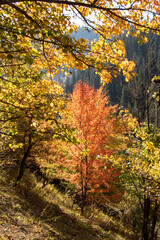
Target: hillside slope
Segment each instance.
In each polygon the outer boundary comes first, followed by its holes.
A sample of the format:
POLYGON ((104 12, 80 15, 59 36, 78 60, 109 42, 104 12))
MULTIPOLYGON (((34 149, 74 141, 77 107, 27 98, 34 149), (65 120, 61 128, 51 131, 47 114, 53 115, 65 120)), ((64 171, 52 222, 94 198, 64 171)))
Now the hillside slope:
POLYGON ((74 206, 72 200, 67 195, 63 195, 56 190, 53 186, 49 185, 43 188, 41 182, 37 182, 35 176, 30 173, 25 174, 23 181, 16 186, 14 186, 14 181, 6 172, 1 170, 0 183, 0 240, 12 239, 13 240, 38 240, 42 239, 53 240, 102 240, 106 239, 109 240, 119 240, 132 239, 132 235, 122 226, 111 218, 90 208, 87 212, 85 217, 80 215, 80 211, 77 205, 74 206))

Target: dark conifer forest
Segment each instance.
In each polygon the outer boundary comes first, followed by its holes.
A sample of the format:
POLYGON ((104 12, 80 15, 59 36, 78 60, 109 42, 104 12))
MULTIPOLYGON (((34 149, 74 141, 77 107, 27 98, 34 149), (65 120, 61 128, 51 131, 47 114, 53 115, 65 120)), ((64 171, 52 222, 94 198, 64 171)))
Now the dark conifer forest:
MULTIPOLYGON (((152 82, 152 78, 156 75, 158 76, 160 73, 160 36, 149 33, 149 41, 145 44, 140 44, 137 38, 130 36, 122 35, 122 38, 125 44, 126 50, 126 57, 130 60, 136 63, 135 71, 137 74, 132 81, 126 82, 121 72, 117 77, 112 77, 112 81, 105 85, 105 89, 106 93, 109 97, 111 105, 118 104, 118 105, 127 109, 135 116, 139 118, 139 121, 145 121, 147 114, 147 91, 149 91, 148 95, 150 108, 150 121, 154 124, 156 116, 156 109, 154 98, 151 97, 159 86, 152 82)), ((73 88, 76 83, 80 80, 84 82, 88 82, 90 86, 97 89, 101 86, 99 74, 93 69, 89 68, 81 71, 72 69, 69 76, 65 78, 65 75, 61 73, 61 74, 57 76, 57 81, 65 83, 65 91, 67 94, 73 92, 73 88)), ((86 30, 83 32, 84 27, 79 27, 76 36, 77 38, 86 37, 89 41, 93 41, 93 40, 99 37, 91 31, 86 30)))

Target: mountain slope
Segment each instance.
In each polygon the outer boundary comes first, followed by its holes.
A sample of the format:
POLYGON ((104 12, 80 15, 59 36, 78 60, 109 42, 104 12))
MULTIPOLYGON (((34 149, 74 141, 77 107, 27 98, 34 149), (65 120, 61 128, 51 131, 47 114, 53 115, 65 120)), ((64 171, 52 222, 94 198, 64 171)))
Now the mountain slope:
POLYGON ((0 185, 0 239, 3 240, 9 239, 15 240, 19 239, 32 240, 37 240, 43 239, 52 240, 85 240, 100 240, 104 239, 111 240, 123 240, 131 238, 132 234, 116 221, 103 214, 96 211, 91 208, 86 212, 86 216, 81 216, 80 211, 77 205, 73 205, 71 198, 58 192, 53 186, 49 185, 43 188, 43 184, 41 182, 37 182, 34 175, 29 173, 25 174, 24 180, 15 187, 13 179, 5 173, 7 172, 1 170, 0 185))

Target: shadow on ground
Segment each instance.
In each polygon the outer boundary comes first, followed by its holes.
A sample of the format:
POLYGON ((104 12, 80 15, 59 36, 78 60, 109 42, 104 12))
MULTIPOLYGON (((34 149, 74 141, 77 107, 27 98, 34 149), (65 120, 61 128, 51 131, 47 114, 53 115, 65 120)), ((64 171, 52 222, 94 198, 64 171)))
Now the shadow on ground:
POLYGON ((45 196, 39 191, 35 188, 31 187, 32 183, 28 181, 26 186, 25 182, 20 183, 16 186, 13 186, 13 181, 7 180, 7 182, 5 178, 0 178, 0 186, 1 190, 0 197, 0 216, 2 221, 0 221, 0 239, 4 240, 9 239, 16 240, 20 239, 31 240, 38 240, 42 239, 53 240, 100 240, 104 239, 111 240, 118 238, 111 238, 112 234, 108 233, 108 231, 100 228, 99 226, 91 226, 88 220, 83 217, 77 217, 74 211, 70 211, 54 203, 54 199, 53 201, 45 196))

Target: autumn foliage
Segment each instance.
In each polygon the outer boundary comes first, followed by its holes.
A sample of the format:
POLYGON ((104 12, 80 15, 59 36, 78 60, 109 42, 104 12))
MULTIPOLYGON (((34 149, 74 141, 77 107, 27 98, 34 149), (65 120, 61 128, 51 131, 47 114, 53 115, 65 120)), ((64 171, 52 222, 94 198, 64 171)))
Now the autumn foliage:
POLYGON ((36 71, 24 67, 23 70, 19 69, 12 73, 12 77, 6 77, 8 76, 1 77, 0 90, 0 119, 1 123, 0 130, 0 136, 1 142, 0 147, 1 151, 12 152, 12 158, 9 158, 12 163, 15 159, 21 159, 21 165, 20 169, 21 173, 19 179, 22 177, 24 170, 25 163, 34 147, 41 142, 52 137, 58 130, 56 126, 57 119, 56 121, 57 112, 59 115, 63 112, 64 104, 63 98, 60 96, 63 92, 62 87, 57 83, 50 80, 45 76, 36 71))
MULTIPOLYGON (((137 77, 141 78, 141 72, 138 77, 134 71, 135 63, 127 58, 123 35, 136 37, 141 44, 146 43, 151 32, 160 34, 160 2, 156 0, 139 0, 133 1, 120 0, 98 1, 80 0, 64 1, 50 0, 31 1, 13 0, 0 0, 0 7, 0 149, 6 159, 6 151, 10 163, 16 158, 19 162, 20 170, 17 180, 21 179, 28 160, 33 152, 40 167, 45 167, 54 163, 58 176, 62 177, 74 184, 80 197, 82 213, 87 202, 120 201, 123 191, 120 187, 120 176, 123 181, 123 186, 130 197, 134 196, 133 200, 137 197, 141 206, 143 215, 142 240, 155 240, 156 225, 159 206, 160 135, 158 127, 152 130, 148 123, 148 130, 139 123, 135 123, 131 115, 123 113, 122 120, 117 114, 117 107, 109 105, 108 99, 101 88, 96 91, 90 88, 88 84, 80 82, 75 86, 73 93, 68 101, 64 97, 63 88, 53 80, 60 71, 65 72, 65 76, 70 76, 72 69, 84 70, 87 68, 94 69, 96 74, 99 74, 102 84, 108 83, 120 73, 128 83, 137 77), (82 20, 87 31, 94 31, 98 37, 91 42, 84 38, 78 38, 78 27, 77 18, 82 20)), ((158 117, 159 101, 159 95, 155 94, 158 117)), ((147 82, 151 81, 149 77, 151 69, 147 63, 148 78, 147 82)), ((147 95, 151 94, 148 86, 147 86, 147 95)), ((158 80, 159 76, 155 76, 152 80, 158 80)))
POLYGON ((75 87, 70 100, 67 105, 69 112, 69 114, 66 121, 70 123, 75 130, 75 135, 78 142, 68 146, 68 157, 60 159, 63 166, 65 166, 64 177, 68 180, 75 184, 82 201, 83 202, 94 200, 99 202, 109 200, 117 201, 121 198, 122 191, 117 189, 117 184, 118 186, 120 172, 111 166, 110 162, 106 162, 105 156, 110 156, 115 150, 112 142, 115 138, 115 136, 119 131, 118 125, 116 123, 116 106, 108 106, 108 98, 103 93, 103 89, 101 88, 96 91, 90 88, 88 84, 80 81, 75 87))
POLYGON ((49 1, 43 0, 38 2, 34 0, 30 1, 14 0, 9 1, 3 0, 0 3, 0 23, 1 35, 0 40, 2 43, 0 47, 0 74, 4 74, 16 66, 21 66, 28 64, 35 68, 40 70, 44 67, 53 77, 57 74, 60 68, 69 71, 69 69, 74 67, 80 70, 93 66, 100 75, 103 82, 108 82, 111 78, 111 72, 115 77, 121 70, 127 82, 133 77, 134 63, 126 58, 126 53, 124 43, 121 39, 121 34, 131 32, 132 35, 138 37, 140 42, 142 43, 147 41, 148 31, 151 30, 155 33, 160 31, 159 26, 160 18, 159 5, 159 1, 154 0, 136 1, 113 0, 107 1, 59 1, 53 0, 49 1), (89 46, 89 42, 83 38, 78 39, 73 35, 77 30, 77 22, 75 16, 83 20, 88 30, 91 29, 99 35, 99 39, 93 41, 89 46), (91 14, 93 19, 90 18, 91 14))

